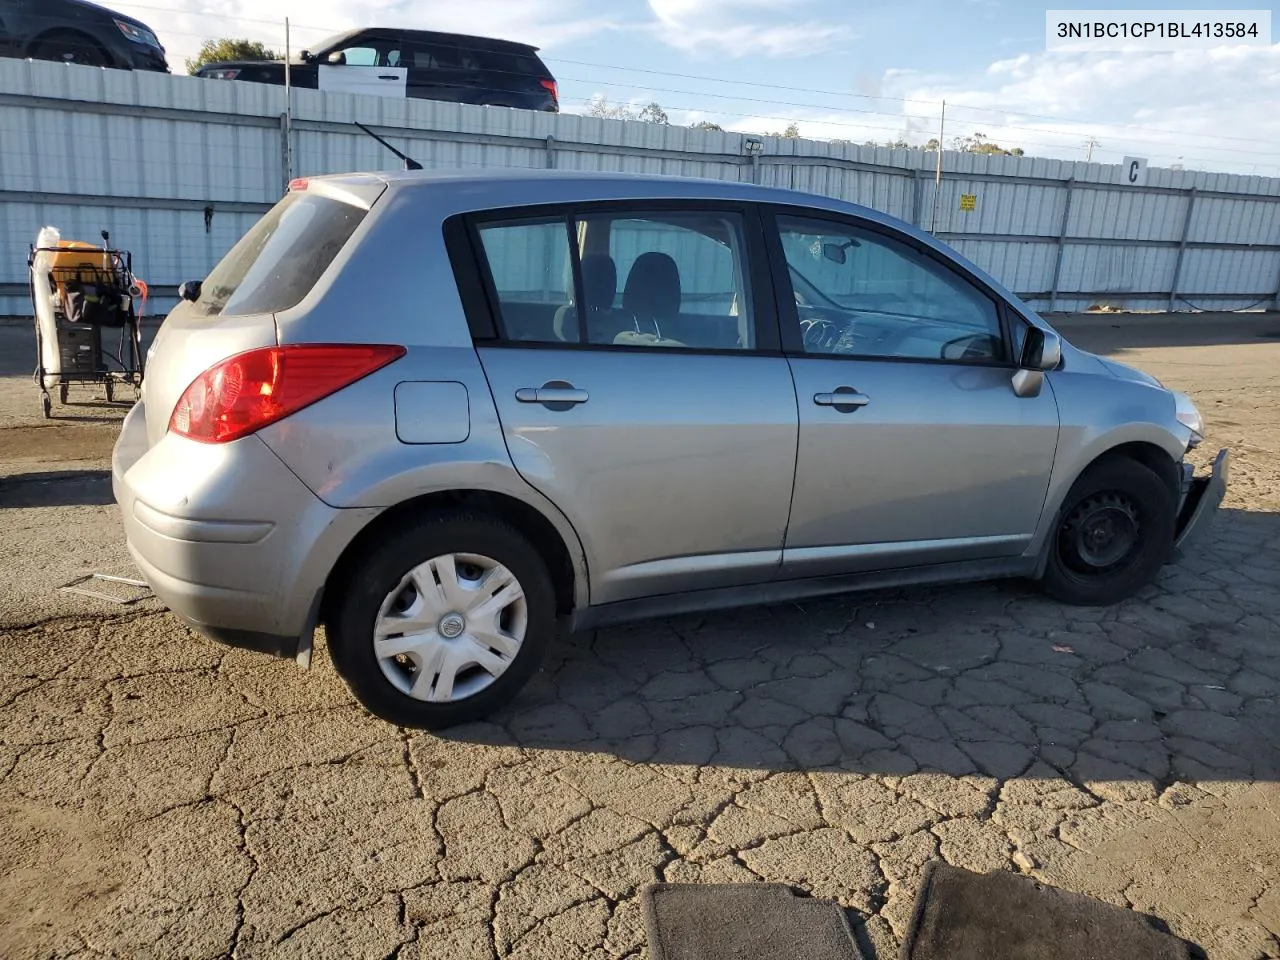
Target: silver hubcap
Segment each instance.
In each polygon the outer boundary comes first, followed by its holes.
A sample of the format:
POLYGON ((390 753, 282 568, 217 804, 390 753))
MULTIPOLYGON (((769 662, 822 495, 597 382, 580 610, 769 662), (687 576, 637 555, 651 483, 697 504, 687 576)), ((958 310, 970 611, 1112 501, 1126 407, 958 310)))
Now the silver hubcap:
POLYGON ((506 567, 490 558, 473 554, 448 554, 431 559, 410 570, 382 602, 374 627, 374 651, 383 674, 399 691, 417 699, 434 702, 458 701, 479 693, 503 674, 517 656, 527 628, 527 604, 519 581, 506 567))

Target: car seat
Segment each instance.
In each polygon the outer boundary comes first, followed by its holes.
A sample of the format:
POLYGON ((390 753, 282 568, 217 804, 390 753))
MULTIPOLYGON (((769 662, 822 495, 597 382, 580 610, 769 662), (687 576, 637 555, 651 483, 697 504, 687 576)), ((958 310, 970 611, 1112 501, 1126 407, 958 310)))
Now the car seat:
POLYGON ((623 309, 634 317, 635 332, 651 333, 660 338, 664 337, 662 323, 675 320, 679 317, 682 298, 681 284, 678 267, 673 258, 665 253, 651 251, 642 254, 635 260, 629 272, 623 295, 623 309))
MULTIPOLYGON (((613 310, 617 289, 617 267, 611 256, 605 254, 590 254, 583 257, 580 264, 584 310, 585 308, 588 343, 611 343, 615 335, 629 325, 628 320, 613 310)), ((557 310, 553 322, 553 331, 556 338, 566 342, 578 342, 580 335, 577 307, 573 305, 564 305, 557 310)))

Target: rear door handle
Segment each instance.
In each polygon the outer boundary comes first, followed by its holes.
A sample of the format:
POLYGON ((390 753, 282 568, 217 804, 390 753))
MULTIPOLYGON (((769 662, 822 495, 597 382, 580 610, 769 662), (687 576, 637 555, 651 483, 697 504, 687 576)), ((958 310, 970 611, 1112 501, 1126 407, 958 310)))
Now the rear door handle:
POLYGON ((816 405, 833 407, 842 412, 851 412, 870 403, 871 398, 849 386, 841 386, 828 393, 815 393, 812 400, 816 405))
POLYGON ((518 402, 543 404, 552 410, 566 410, 588 401, 589 395, 586 390, 575 388, 572 384, 561 381, 550 381, 541 387, 535 388, 524 387, 516 390, 515 397, 518 402))
POLYGON ((401 78, 397 75, 379 75, 379 80, 395 81, 401 78))

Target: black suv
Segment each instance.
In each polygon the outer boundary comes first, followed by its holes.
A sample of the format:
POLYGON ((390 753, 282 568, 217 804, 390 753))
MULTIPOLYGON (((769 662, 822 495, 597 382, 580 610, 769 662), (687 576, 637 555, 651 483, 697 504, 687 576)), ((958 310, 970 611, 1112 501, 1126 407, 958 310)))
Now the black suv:
POLYGON ((92 66, 169 72, 164 49, 151 29, 136 19, 84 0, 1 0, 0 5, 0 56, 61 61, 92 66))
MULTIPOLYGON (((519 108, 555 112, 559 109, 557 83, 532 46, 502 40, 436 32, 376 28, 350 31, 332 36, 290 64, 290 83, 298 87, 519 108)), ((205 64, 195 73, 198 77, 284 84, 284 61, 242 61, 205 64)))

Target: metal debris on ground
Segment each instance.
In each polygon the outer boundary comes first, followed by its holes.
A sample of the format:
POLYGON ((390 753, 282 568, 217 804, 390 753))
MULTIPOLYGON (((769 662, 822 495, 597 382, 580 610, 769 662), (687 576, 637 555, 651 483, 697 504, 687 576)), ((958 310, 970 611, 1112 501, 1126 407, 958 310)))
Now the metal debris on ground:
POLYGON ((98 573, 92 573, 81 576, 58 588, 59 592, 70 593, 104 600, 121 605, 132 604, 151 595, 151 587, 143 580, 98 573), (135 588, 133 592, 124 596, 120 596, 83 586, 87 581, 103 582, 124 587, 135 588))

